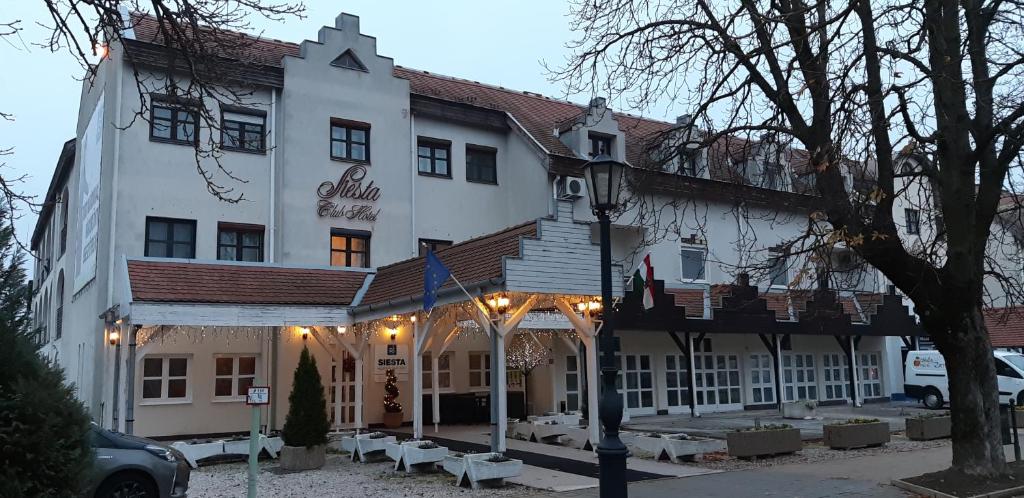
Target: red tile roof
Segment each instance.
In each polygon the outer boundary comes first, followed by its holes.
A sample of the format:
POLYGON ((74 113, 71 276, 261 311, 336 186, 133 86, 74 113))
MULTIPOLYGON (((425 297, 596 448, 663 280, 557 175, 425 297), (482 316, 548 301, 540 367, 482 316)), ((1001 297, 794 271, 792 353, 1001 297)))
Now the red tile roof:
POLYGON ((349 306, 368 274, 363 272, 329 269, 313 269, 242 265, 176 262, 145 260, 128 260, 128 270, 133 302, 216 303, 278 305, 326 305, 349 306))
MULTIPOLYGON (((439 250, 435 253, 463 285, 469 285, 503 277, 503 257, 520 257, 521 238, 537 236, 537 221, 531 221, 491 234, 468 240, 439 250)), ((395 299, 409 297, 420 297, 423 291, 425 262, 423 257, 417 257, 379 268, 360 305, 380 304, 395 299)), ((456 287, 450 278, 441 289, 456 287)))
POLYGON ((677 306, 685 306, 686 317, 699 318, 703 317, 704 307, 704 290, 700 289, 665 289, 665 292, 674 296, 674 304, 677 306))
POLYGON ((993 347, 1024 347, 1024 308, 991 308, 984 310, 985 324, 988 330, 991 342, 993 347))

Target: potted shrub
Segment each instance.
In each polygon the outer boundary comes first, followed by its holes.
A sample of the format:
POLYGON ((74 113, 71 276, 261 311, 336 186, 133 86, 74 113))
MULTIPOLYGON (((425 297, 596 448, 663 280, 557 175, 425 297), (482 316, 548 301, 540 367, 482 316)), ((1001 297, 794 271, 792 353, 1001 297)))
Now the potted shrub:
POLYGON ((741 458, 747 458, 791 453, 802 450, 802 442, 799 430, 787 424, 768 424, 734 431, 727 433, 727 446, 729 455, 741 458))
POLYGON ((327 436, 330 426, 327 414, 324 390, 316 362, 305 346, 294 374, 292 388, 289 398, 289 409, 282 432, 283 445, 280 456, 281 466, 287 470, 306 470, 320 468, 324 465, 327 436))
POLYGON ((789 419, 802 419, 813 418, 816 414, 817 402, 813 400, 797 400, 799 401, 784 403, 782 406, 783 417, 789 419))
POLYGON ((403 419, 403 407, 397 400, 399 396, 400 392, 397 385, 397 379, 393 369, 386 370, 386 380, 384 388, 385 392, 384 397, 384 406, 385 412, 383 416, 383 423, 386 428, 397 428, 401 426, 403 419))
POLYGON ((877 419, 853 419, 832 424, 823 425, 823 443, 833 449, 847 449, 882 445, 890 441, 890 431, 888 423, 882 422, 877 419))
POLYGON ((951 437, 951 416, 947 413, 927 413, 908 418, 906 420, 906 434, 909 439, 921 441, 951 437))

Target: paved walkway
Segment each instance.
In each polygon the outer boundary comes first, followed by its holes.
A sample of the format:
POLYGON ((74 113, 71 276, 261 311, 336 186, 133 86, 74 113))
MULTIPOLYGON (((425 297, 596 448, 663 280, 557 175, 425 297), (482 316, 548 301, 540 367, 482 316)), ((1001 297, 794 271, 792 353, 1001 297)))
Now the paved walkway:
MULTIPOLYGON (((907 477, 940 470, 948 466, 951 458, 950 446, 937 448, 910 453, 897 453, 809 464, 786 465, 749 470, 630 483, 629 488, 631 498, 664 498, 668 496, 698 496, 711 498, 760 497, 791 497, 795 498, 852 497, 906 498, 910 495, 888 484, 894 478, 907 477)), ((590 489, 558 494, 560 498, 597 496, 597 490, 590 489)))

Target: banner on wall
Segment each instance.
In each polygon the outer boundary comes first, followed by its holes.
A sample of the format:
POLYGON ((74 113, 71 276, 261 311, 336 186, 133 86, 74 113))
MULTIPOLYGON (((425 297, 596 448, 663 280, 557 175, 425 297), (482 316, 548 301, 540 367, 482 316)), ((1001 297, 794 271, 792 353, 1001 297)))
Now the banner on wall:
POLYGON ((79 222, 78 269, 74 281, 74 293, 78 291, 95 278, 97 262, 100 182, 104 105, 104 96, 102 93, 97 102, 84 133, 78 143, 79 153, 78 218, 79 222))
POLYGON ((399 381, 408 381, 407 377, 411 369, 411 360, 409 356, 408 346, 404 344, 392 343, 380 344, 374 346, 374 377, 376 382, 386 382, 386 370, 393 369, 399 381))

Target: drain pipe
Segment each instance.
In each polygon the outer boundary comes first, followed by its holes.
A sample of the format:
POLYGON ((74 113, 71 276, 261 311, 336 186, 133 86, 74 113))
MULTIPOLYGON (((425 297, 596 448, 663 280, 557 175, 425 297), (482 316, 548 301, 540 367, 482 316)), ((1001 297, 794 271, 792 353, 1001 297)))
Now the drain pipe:
POLYGON ((142 327, 139 325, 129 324, 128 363, 126 369, 126 382, 127 386, 126 395, 125 424, 125 434, 133 435, 134 423, 135 380, 136 348, 137 331, 142 327))
MULTIPOLYGON (((417 210, 416 201, 416 184, 418 173, 417 140, 415 129, 415 118, 410 107, 409 117, 410 123, 410 134, 411 162, 412 168, 410 172, 411 182, 410 186, 411 190, 410 197, 411 201, 410 210, 412 251, 411 256, 414 257, 419 254, 419 248, 416 233, 416 214, 417 210)), ((451 159, 449 156, 449 169, 451 166, 451 159)))
POLYGON ((270 241, 267 251, 267 258, 270 263, 274 263, 276 258, 276 186, 276 154, 277 144, 276 139, 277 135, 276 130, 276 103, 277 89, 271 88, 270 117, 270 139, 271 145, 270 149, 269 180, 269 208, 268 231, 270 241))

